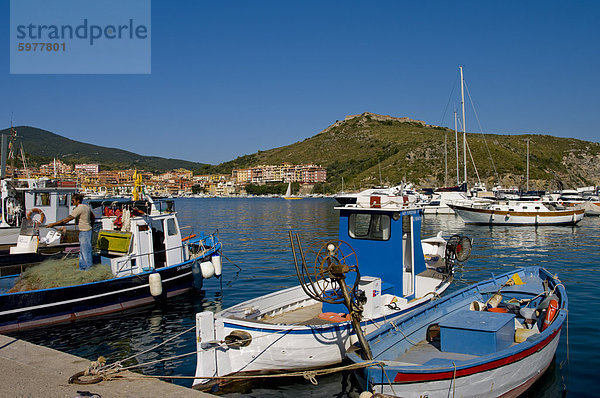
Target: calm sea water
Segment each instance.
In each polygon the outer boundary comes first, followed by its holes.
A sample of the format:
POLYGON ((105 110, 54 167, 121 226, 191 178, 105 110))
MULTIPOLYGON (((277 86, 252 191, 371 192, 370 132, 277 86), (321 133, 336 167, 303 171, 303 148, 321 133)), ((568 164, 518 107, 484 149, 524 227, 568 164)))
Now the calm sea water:
MULTIPOLYGON (((331 199, 308 199, 292 201, 266 198, 238 199, 215 198, 211 199, 180 199, 175 202, 184 235, 199 231, 218 232, 224 244, 224 255, 239 266, 241 271, 225 259, 223 278, 206 280, 202 292, 195 291, 172 299, 167 303, 105 318, 81 321, 73 324, 40 329, 19 334, 22 339, 94 360, 102 354, 111 362, 143 351, 193 326, 196 313, 206 309, 215 311, 253 297, 297 284, 288 238, 288 230, 298 231, 304 241, 337 237, 337 212, 333 208, 336 202, 331 199)), ((595 312, 600 303, 600 219, 586 217, 577 227, 503 227, 465 226, 459 218, 452 216, 425 216, 422 237, 429 237, 441 230, 448 236, 455 233, 466 234, 474 239, 472 256, 465 266, 457 268, 455 282, 449 290, 455 290, 475 282, 520 266, 539 265, 558 275, 567 288, 570 304, 568 323, 563 329, 554 364, 526 395, 530 397, 597 396, 600 389, 600 378, 596 373, 600 367, 599 342, 600 316, 595 312)), ((229 394, 229 396, 284 397, 298 396, 331 397, 357 396, 358 391, 348 374, 337 374, 319 378, 317 387, 304 380, 275 384, 271 381, 253 386, 243 393, 229 394)), ((195 348, 194 333, 183 335, 156 350, 129 361, 127 365, 193 352, 195 348)), ((195 374, 195 359, 193 355, 140 369, 145 374, 177 376, 195 374)), ((192 381, 172 379, 175 383, 190 386, 192 381)))

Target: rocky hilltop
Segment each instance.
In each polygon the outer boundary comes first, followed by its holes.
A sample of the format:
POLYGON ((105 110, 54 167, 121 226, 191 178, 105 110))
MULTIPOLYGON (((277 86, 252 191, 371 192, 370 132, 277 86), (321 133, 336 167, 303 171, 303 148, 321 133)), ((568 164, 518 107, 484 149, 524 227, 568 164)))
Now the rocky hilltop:
MULTIPOLYGON (((343 176, 347 187, 358 189, 379 184, 380 169, 383 184, 394 184, 403 180, 412 182, 421 187, 440 186, 457 183, 456 170, 455 136, 453 130, 405 117, 396 117, 365 112, 361 114, 346 116, 344 120, 339 120, 312 137, 290 145, 244 156, 217 166, 223 171, 260 164, 275 164, 283 162, 298 163, 313 162, 327 167, 330 190, 334 191, 339 189, 343 176), (446 181, 444 143, 446 138, 448 149, 448 177, 446 181)), ((589 185, 600 185, 600 144, 575 139, 533 134, 511 135, 467 133, 467 139, 472 161, 468 160, 468 175, 470 184, 479 180, 490 186, 497 184, 524 187, 526 178, 526 141, 530 140, 530 189, 556 189, 589 185)), ((459 137, 459 147, 460 169, 462 174, 462 137, 459 137)))

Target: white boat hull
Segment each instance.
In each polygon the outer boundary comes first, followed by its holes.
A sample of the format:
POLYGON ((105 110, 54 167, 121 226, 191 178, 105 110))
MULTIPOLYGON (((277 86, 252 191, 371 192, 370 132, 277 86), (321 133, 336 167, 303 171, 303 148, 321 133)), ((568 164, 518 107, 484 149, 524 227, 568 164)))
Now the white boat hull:
POLYGON ((536 212, 505 211, 485 209, 469 208, 458 206, 452 206, 457 214, 468 224, 508 225, 562 225, 575 224, 581 221, 584 216, 584 209, 558 211, 536 212))
MULTIPOLYGON (((274 314, 299 310, 318 303, 307 297, 300 285, 261 297, 235 306, 227 311, 227 316, 205 312, 197 314, 197 365, 194 385, 197 389, 216 378, 234 373, 276 372, 316 368, 340 363, 345 357, 346 351, 356 341, 350 321, 336 323, 301 325, 280 325, 257 321, 242 320, 233 315, 237 311, 241 318, 254 309, 263 314, 272 310, 274 314), (238 348, 232 348, 223 343, 226 337, 235 331, 244 331, 252 337, 249 346, 238 348), (260 311, 251 304, 261 305, 260 311)), ((430 301, 433 296, 429 294, 400 306, 400 310, 390 311, 385 315, 363 321, 363 330, 367 333, 372 332, 384 322, 396 319, 430 301)), ((447 280, 437 288, 436 293, 441 294, 451 283, 447 280)))

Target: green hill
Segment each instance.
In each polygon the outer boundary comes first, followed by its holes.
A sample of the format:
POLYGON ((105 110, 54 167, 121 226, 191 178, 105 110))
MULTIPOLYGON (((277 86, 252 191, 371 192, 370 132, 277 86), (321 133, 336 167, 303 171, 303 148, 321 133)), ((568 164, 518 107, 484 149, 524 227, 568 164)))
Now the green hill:
MULTIPOLYGON (((448 185, 456 184, 456 159, 454 131, 449 129, 406 118, 397 118, 365 112, 359 115, 348 116, 344 121, 338 121, 318 134, 301 142, 244 156, 217 166, 224 172, 237 168, 262 164, 295 163, 313 162, 327 167, 329 188, 333 191, 339 190, 342 176, 347 188, 363 188, 379 184, 380 172, 384 184, 396 184, 403 180, 424 187, 443 186, 445 182, 444 140, 447 135, 448 142, 448 185)), ((516 135, 482 134, 467 134, 468 145, 481 180, 489 187, 495 184, 525 187, 526 173, 526 140, 530 139, 530 189, 551 189, 590 185, 600 185, 600 144, 575 139, 531 134, 516 135)), ((472 161, 468 159, 468 174, 470 183, 478 181, 472 161)), ((460 168, 462 176, 462 134, 459 134, 459 148, 460 168)))
MULTIPOLYGON (((243 156, 218 165, 209 165, 181 160, 139 155, 128 151, 82 143, 33 127, 17 127, 18 142, 22 142, 31 163, 50 162, 54 157, 68 163, 85 162, 97 162, 108 168, 134 168, 156 171, 168 170, 182 167, 201 173, 230 173, 233 168, 244 168, 264 164, 299 163, 315 163, 327 167, 328 183, 318 190, 339 191, 343 176, 347 189, 358 189, 378 185, 381 179, 384 184, 396 184, 403 180, 421 187, 445 186, 444 140, 447 136, 448 152, 448 185, 456 184, 455 131, 407 118, 398 118, 365 112, 336 122, 319 133, 300 142, 243 156)), ((490 187, 497 184, 524 187, 526 175, 526 140, 530 140, 530 189, 553 189, 592 185, 600 185, 600 143, 535 134, 510 135, 469 133, 467 139, 474 163, 469 159, 468 164, 469 183, 477 182, 477 176, 490 187)), ((462 134, 459 134, 459 147, 460 168, 462 176, 462 134)))
MULTIPOLYGON (((17 145, 23 144, 24 150, 28 156, 30 164, 37 165, 50 162, 55 158, 69 164, 80 163, 99 163, 106 169, 118 169, 137 168, 152 171, 164 171, 179 168, 202 170, 210 167, 204 164, 176 159, 170 159, 153 156, 145 156, 119 149, 99 146, 75 141, 42 129, 26 126, 17 126, 17 145)), ((3 129, 0 133, 5 134, 10 134, 9 129, 3 129)))

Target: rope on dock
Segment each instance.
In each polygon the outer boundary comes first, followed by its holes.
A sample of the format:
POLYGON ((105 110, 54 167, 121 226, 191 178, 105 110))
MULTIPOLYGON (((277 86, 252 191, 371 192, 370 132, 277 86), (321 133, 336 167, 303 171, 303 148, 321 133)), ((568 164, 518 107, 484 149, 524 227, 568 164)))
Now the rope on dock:
POLYGON ((384 366, 384 362, 374 361, 359 363, 323 369, 308 370, 273 374, 232 375, 226 376, 214 376, 210 377, 202 376, 184 376, 162 375, 142 375, 138 374, 122 375, 116 375, 121 369, 116 370, 115 372, 102 374, 98 376, 101 380, 126 379, 130 380, 153 379, 205 379, 236 380, 264 378, 302 377, 316 386, 318 383, 315 377, 336 373, 343 371, 360 369, 373 366, 384 366))

